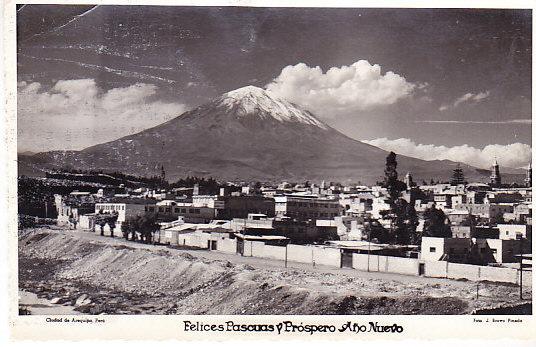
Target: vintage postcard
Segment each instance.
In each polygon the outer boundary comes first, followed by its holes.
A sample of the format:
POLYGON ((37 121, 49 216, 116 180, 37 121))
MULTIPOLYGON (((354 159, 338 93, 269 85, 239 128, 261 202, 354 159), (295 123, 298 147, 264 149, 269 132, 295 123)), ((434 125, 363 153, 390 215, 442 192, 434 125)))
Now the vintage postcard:
POLYGON ((7 2, 4 6, 4 39, 8 145, 7 158, 11 325, 14 339, 180 339, 184 340, 269 339, 383 340, 469 338, 535 341, 532 263, 532 61, 533 3, 488 3, 485 8, 464 8, 461 2, 441 8, 337 1, 332 4, 223 1, 201 2, 7 2))

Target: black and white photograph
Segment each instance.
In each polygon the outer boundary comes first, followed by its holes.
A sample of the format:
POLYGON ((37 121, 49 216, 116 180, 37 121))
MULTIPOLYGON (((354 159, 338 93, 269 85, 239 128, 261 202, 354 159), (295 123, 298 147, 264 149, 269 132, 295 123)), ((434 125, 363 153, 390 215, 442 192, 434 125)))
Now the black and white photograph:
MULTIPOLYGON (((514 318, 526 321, 532 317, 532 9, 510 8, 280 7, 95 4, 33 4, 16 4, 16 107, 16 194, 10 202, 17 205, 17 316, 46 316, 47 322, 78 315, 104 317, 122 315, 197 316, 181 324, 180 329, 199 331, 204 316, 251 317, 269 315, 296 316, 351 316, 494 315, 516 328, 514 318)), ((284 327, 300 332, 300 317, 284 327)))

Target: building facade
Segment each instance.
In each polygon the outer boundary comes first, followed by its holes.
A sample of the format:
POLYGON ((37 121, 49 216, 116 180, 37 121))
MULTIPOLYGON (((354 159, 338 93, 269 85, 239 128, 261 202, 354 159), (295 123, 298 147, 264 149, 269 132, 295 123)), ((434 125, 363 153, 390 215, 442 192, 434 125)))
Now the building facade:
POLYGON ((339 215, 342 213, 342 207, 337 199, 320 198, 316 196, 294 196, 289 195, 285 196, 275 196, 275 212, 277 217, 288 217, 301 220, 331 219, 339 215))

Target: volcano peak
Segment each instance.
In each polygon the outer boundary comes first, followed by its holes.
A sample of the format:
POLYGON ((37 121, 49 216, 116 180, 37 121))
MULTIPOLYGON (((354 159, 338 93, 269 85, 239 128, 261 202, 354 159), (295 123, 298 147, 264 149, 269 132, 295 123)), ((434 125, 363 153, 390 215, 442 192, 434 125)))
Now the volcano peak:
POLYGON ((246 97, 260 97, 267 96, 267 92, 263 89, 259 87, 248 85, 228 92, 223 95, 224 97, 228 97, 232 98, 239 99, 246 97))
POLYGON ((262 119, 274 119, 280 122, 300 123, 315 126, 325 130, 329 127, 317 119, 308 111, 301 108, 300 107, 280 98, 261 88, 253 86, 246 86, 223 94, 218 100, 219 105, 233 112, 239 118, 247 116, 255 116, 262 119))

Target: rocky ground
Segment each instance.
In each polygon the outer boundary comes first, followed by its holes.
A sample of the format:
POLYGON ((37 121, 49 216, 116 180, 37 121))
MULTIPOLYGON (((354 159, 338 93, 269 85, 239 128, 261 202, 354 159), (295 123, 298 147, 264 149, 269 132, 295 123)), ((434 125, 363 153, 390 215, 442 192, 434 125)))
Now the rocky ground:
MULTIPOLYGON (((306 269, 298 265, 287 269, 251 258, 240 258, 211 252, 180 250, 160 246, 144 245, 85 233, 46 228, 21 230, 19 240, 19 288, 31 292, 57 306, 73 306, 77 311, 87 314, 468 314, 477 309, 519 305, 518 288, 512 285, 489 283, 479 283, 479 299, 476 298, 476 282, 393 275, 365 273, 353 270, 345 272, 333 270, 306 269)), ((532 288, 526 287, 525 298, 530 298, 532 288)))

